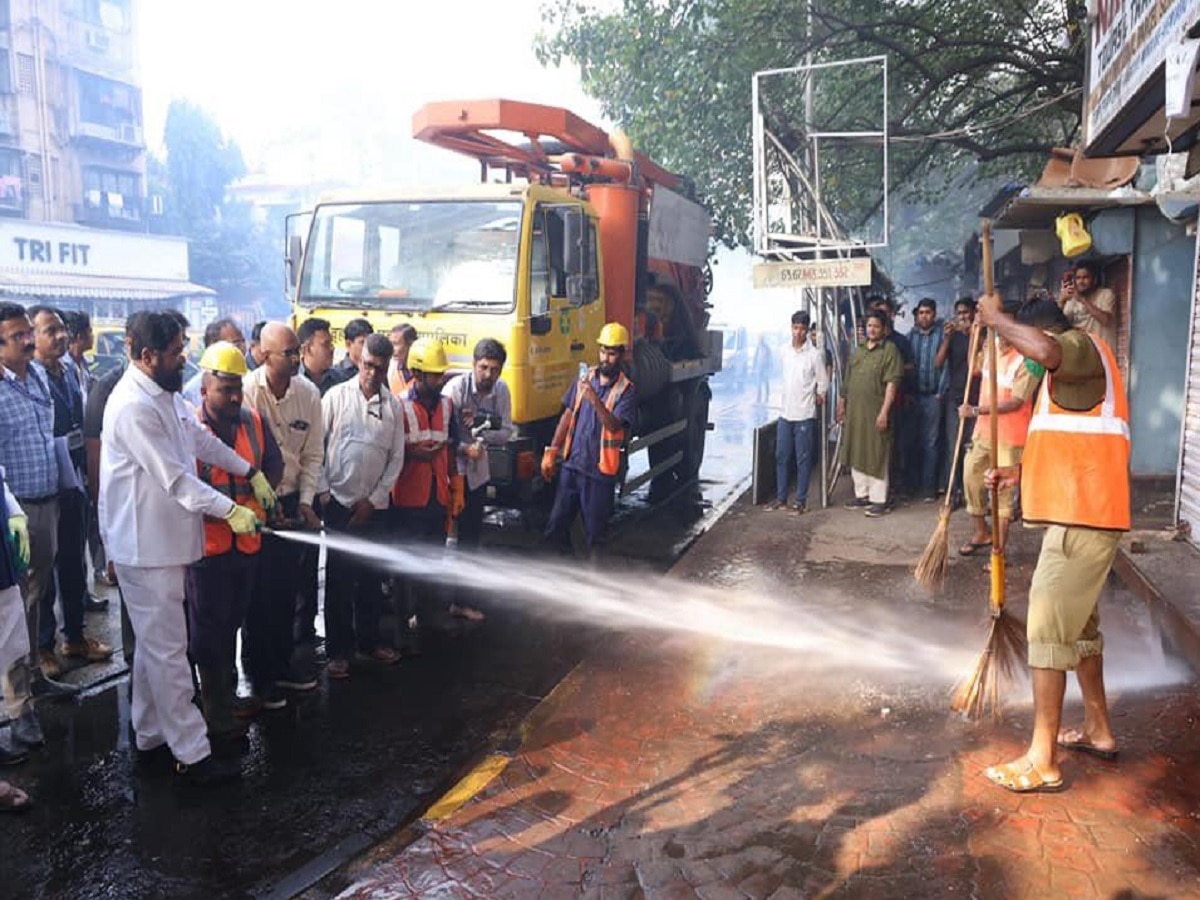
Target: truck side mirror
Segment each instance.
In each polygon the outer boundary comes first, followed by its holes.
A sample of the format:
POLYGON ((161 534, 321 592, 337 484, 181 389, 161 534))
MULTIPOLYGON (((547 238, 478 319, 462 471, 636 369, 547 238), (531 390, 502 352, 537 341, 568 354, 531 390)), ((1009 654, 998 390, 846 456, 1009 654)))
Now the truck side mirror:
POLYGON ((285 258, 288 287, 294 289, 298 282, 303 251, 303 244, 301 236, 297 234, 289 236, 287 252, 285 258))
POLYGON ((573 208, 565 212, 564 219, 564 265, 567 276, 567 299, 573 306, 580 306, 588 301, 589 287, 586 283, 586 276, 590 269, 590 253, 591 247, 587 218, 582 208, 573 208))

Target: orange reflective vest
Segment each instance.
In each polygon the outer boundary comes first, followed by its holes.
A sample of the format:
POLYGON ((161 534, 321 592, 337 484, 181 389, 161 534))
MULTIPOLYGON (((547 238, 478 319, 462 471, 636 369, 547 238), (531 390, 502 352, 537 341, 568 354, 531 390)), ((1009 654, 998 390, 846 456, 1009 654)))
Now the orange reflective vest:
POLYGON ((400 398, 405 397, 408 393, 414 382, 411 373, 406 377, 402 369, 396 368, 389 375, 389 388, 391 392, 395 397, 400 398))
POLYGON ((428 504, 432 484, 436 489, 437 502, 444 507, 449 507, 449 426, 453 412, 452 400, 443 396, 432 414, 417 399, 405 399, 401 401, 405 417, 405 429, 406 455, 403 467, 391 494, 393 506, 406 508, 424 508, 428 504), (407 448, 417 443, 430 440, 442 442, 442 448, 429 460, 417 460, 407 452, 407 448))
MULTIPOLYGON (((605 476, 616 476, 619 470, 620 460, 620 452, 626 437, 625 429, 610 430, 601 424, 601 444, 598 462, 599 471, 605 476)), ((574 405, 569 412, 569 424, 561 451, 563 461, 568 460, 582 400, 583 392, 577 388, 574 405)), ((609 391, 605 401, 605 406, 609 412, 613 411, 618 401, 631 384, 622 371, 609 391)), ((594 376, 594 370, 588 377, 594 376)))
MULTIPOLYGON (((1010 348, 1001 355, 997 378, 998 400, 995 404, 990 401, 990 359, 982 367, 982 378, 980 394, 980 404, 992 408, 1012 400, 1015 380, 1024 364, 1024 358, 1016 349, 1010 348)), ((1033 408, 1033 398, 1027 398, 1020 408, 1011 412, 998 414, 998 440, 1001 447, 1020 448, 1025 446, 1033 408)), ((983 444, 990 442, 990 414, 979 415, 973 432, 983 444)))
POLYGON ((1104 399, 1090 410, 1079 412, 1062 409, 1052 399, 1053 372, 1046 375, 1037 400, 1022 461, 1022 506, 1026 521, 1111 530, 1128 530, 1131 524, 1129 475, 1130 439, 1128 404, 1117 362, 1110 347, 1101 339, 1089 334, 1104 363, 1106 386, 1104 399))
MULTIPOLYGON (((256 499, 249 480, 240 476, 233 476, 225 470, 198 461, 198 475, 200 479, 239 504, 244 505, 253 510, 262 522, 266 521, 265 512, 256 499)), ((265 442, 262 421, 257 411, 244 407, 240 411, 233 450, 256 469, 261 469, 263 449, 265 442)), ((235 537, 228 523, 223 519, 205 516, 205 556, 217 556, 229 552, 235 544, 235 537)), ((239 551, 246 554, 256 554, 261 546, 261 536, 256 533, 236 535, 236 546, 239 551)), ((197 408, 197 418, 205 425, 203 407, 197 408)))

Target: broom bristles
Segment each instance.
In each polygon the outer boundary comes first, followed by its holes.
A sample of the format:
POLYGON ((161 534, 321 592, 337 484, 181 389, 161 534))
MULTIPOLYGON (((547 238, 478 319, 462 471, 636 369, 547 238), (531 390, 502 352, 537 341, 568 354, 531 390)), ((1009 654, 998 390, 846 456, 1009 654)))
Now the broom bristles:
POLYGON ((971 719, 979 719, 988 711, 994 719, 998 716, 1000 704, 1000 688, 1013 682, 1020 665, 1027 655, 1025 624, 1010 613, 1002 611, 999 616, 991 619, 987 641, 969 676, 955 688, 951 704, 952 709, 971 719))
POLYGON ((939 516, 938 524, 914 570, 914 576, 918 583, 927 588, 940 588, 944 582, 948 561, 948 532, 950 516, 950 506, 945 506, 939 516))

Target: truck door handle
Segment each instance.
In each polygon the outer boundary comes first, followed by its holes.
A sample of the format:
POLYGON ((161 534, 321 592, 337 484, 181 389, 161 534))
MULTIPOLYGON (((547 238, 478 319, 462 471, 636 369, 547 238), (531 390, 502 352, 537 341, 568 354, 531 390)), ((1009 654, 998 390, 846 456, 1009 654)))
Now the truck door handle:
POLYGON ((576 341, 571 343, 570 348, 571 352, 579 352, 583 351, 585 347, 584 343, 580 341, 576 341))

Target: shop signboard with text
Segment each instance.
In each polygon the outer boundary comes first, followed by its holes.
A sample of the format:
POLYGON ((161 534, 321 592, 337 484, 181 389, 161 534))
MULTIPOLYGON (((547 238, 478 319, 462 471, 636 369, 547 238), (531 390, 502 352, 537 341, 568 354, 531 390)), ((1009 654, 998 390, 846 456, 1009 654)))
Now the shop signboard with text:
POLYGON ((1200 0, 1095 0, 1089 6, 1095 13, 1089 19, 1088 63, 1084 103, 1084 148, 1089 149, 1113 125, 1154 81, 1158 94, 1150 108, 1161 109, 1164 103, 1160 78, 1156 79, 1164 65, 1169 48, 1180 41, 1186 29, 1200 19, 1200 0))
POLYGON ((22 220, 0 223, 0 270, 57 274, 187 281, 189 276, 187 241, 181 238, 141 235, 78 227, 63 224, 22 220))

